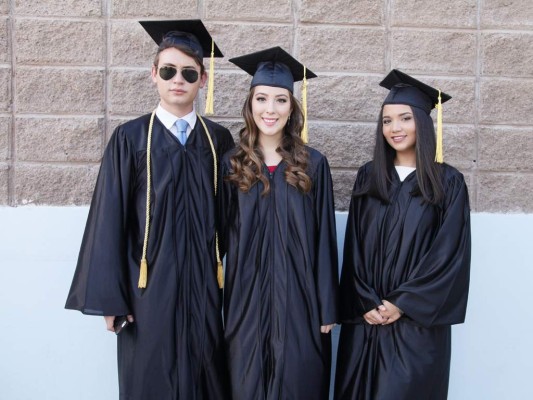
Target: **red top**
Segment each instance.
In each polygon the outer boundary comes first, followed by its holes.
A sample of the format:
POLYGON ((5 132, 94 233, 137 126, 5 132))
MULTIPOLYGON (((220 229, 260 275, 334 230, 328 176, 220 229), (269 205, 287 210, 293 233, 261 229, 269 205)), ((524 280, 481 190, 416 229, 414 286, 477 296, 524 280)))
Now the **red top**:
POLYGON ((274 173, 275 169, 276 171, 277 165, 273 165, 275 166, 267 166, 268 169, 271 174, 274 173))

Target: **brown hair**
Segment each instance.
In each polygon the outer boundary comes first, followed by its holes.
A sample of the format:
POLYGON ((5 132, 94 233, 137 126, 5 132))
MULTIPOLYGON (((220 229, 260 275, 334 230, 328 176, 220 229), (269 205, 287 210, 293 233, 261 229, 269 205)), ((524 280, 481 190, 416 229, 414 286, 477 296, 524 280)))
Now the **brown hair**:
POLYGON ((193 50, 186 46, 178 44, 173 43, 172 41, 167 39, 163 39, 159 46, 154 59, 154 63, 153 63, 156 68, 158 67, 160 53, 165 50, 169 48, 174 48, 182 52, 188 56, 194 59, 196 63, 200 66, 200 73, 202 76, 205 72, 205 67, 202 60, 193 50))
MULTIPOLYGON (((240 190, 246 193, 260 180, 263 184, 264 188, 261 194, 265 195, 269 193, 270 189, 269 181, 262 172, 263 156, 259 143, 259 131, 253 118, 252 103, 255 88, 251 88, 243 107, 242 113, 244 118, 245 126, 240 133, 240 141, 235 153, 230 160, 232 169, 232 173, 225 179, 236 184, 240 190)), ((300 136, 303 125, 303 113, 297 100, 291 92, 289 96, 292 110, 290 117, 283 130, 283 137, 276 151, 281 155, 282 159, 287 165, 285 176, 286 182, 304 193, 310 192, 312 183, 311 179, 306 173, 308 162, 309 154, 300 136)))

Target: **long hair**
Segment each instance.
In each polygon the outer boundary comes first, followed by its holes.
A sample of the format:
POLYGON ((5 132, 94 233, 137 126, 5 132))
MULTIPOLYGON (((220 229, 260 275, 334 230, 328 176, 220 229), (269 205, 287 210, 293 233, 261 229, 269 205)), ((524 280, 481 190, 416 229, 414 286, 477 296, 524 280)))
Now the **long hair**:
MULTIPOLYGON (((246 193, 259 181, 263 184, 262 196, 268 194, 270 190, 269 180, 263 173, 263 153, 259 144, 259 131, 253 117, 252 104, 255 88, 252 88, 247 97, 242 110, 245 126, 240 132, 240 141, 233 156, 230 158, 232 173, 226 177, 227 180, 236 184, 240 190, 246 193)), ((312 181, 306 173, 308 162, 309 154, 300 136, 303 125, 303 114, 297 99, 290 92, 289 97, 292 110, 288 121, 283 130, 283 135, 277 151, 287 165, 285 172, 285 181, 304 193, 310 192, 312 181)))
MULTIPOLYGON (((430 116, 425 112, 417 107, 411 107, 416 129, 416 142, 415 147, 417 184, 412 192, 413 196, 422 196, 424 200, 431 204, 436 205, 440 203, 444 195, 441 166, 435 162, 436 144, 434 125, 430 116)), ((395 151, 387 142, 384 137, 382 124, 383 112, 383 107, 380 112, 377 124, 373 161, 368 181, 363 187, 354 192, 354 197, 367 194, 377 198, 384 202, 389 203, 390 199, 391 172, 394 167, 395 151)))
POLYGON ((155 55, 153 64, 156 68, 158 67, 160 54, 163 51, 169 48, 174 48, 182 52, 188 56, 194 59, 197 64, 200 68, 200 75, 203 75, 205 72, 205 67, 201 58, 190 48, 184 45, 177 44, 168 39, 163 39, 159 46, 157 51, 155 55))

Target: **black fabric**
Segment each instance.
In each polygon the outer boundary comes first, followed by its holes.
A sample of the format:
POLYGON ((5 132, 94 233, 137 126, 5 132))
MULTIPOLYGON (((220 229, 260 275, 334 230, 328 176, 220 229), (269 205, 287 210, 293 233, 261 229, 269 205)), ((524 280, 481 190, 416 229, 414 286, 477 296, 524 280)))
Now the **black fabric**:
MULTIPOLYGON (((286 163, 281 162, 271 176, 265 165, 263 173, 270 178, 271 192, 262 197, 263 184, 258 182, 248 193, 243 193, 232 183, 224 181, 220 198, 227 250, 227 257, 224 306, 225 320, 225 336, 231 379, 233 400, 294 399, 328 399, 331 352, 331 334, 320 334, 320 326, 338 322, 338 274, 334 207, 331 176, 326 158, 316 151, 309 148, 310 158, 308 173, 313 183, 311 192, 303 194, 285 182, 286 163)), ((222 175, 229 175, 230 166, 228 153, 222 163, 222 175)))
MULTIPOLYGON (((353 399, 364 400, 438 400, 447 398, 450 357, 450 325, 464 322, 468 295, 471 241, 470 236, 470 214, 467 188, 462 175, 452 167, 442 164, 445 181, 445 198, 440 206, 433 206, 422 201, 421 197, 411 195, 416 185, 416 172, 412 173, 401 183, 396 172, 392 170, 391 203, 387 204, 369 196, 354 197, 351 202, 346 231, 343 266, 341 276, 341 328, 335 386, 335 398, 339 400, 353 399), (366 324, 363 314, 380 305, 384 298, 400 308, 405 314, 395 323, 386 326, 366 324)), ((362 187, 368 178, 371 162, 359 170, 354 189, 362 187)))
MULTIPOLYGON (((227 396, 227 379, 222 339, 221 292, 216 281, 215 242, 215 203, 213 183, 213 159, 209 143, 202 125, 198 120, 184 147, 155 117, 152 138, 152 162, 151 221, 147 255, 148 265, 148 283, 146 289, 137 289, 145 226, 146 192, 146 141, 150 115, 146 115, 117 127, 106 149, 93 197, 76 270, 66 306, 86 314, 107 316, 133 314, 136 321, 118 335, 118 358, 120 399, 136 400, 223 399, 227 396)), ((233 140, 228 130, 205 119, 218 155, 233 147, 233 140)))

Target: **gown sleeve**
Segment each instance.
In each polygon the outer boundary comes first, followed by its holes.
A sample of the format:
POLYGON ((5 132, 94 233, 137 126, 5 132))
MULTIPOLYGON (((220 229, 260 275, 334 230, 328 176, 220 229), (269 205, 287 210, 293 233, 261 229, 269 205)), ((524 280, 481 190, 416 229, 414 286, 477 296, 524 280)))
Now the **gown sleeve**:
POLYGON ((455 324, 464 322, 468 295, 471 251, 470 212, 467 187, 461 174, 457 174, 448 181, 443 209, 442 223, 429 250, 420 260, 414 271, 414 275, 386 296, 387 300, 399 307, 407 316, 424 327, 455 324))
POLYGON ((133 164, 133 152, 121 128, 117 127, 105 150, 95 188, 80 250, 77 266, 65 308, 78 310, 85 314, 94 315, 107 315, 112 316, 129 314, 126 239, 128 204, 133 164))
MULTIPOLYGON (((360 235, 359 229, 360 225, 360 203, 363 197, 354 197, 352 196, 346 228, 345 236, 340 288, 341 296, 341 322, 353 322, 361 317, 369 311, 377 307, 381 304, 381 300, 373 288, 367 284, 360 275, 364 274, 363 261, 361 250, 360 235)), ((367 178, 368 172, 368 165, 359 169, 354 186, 354 192, 358 189, 362 188, 367 178)))
POLYGON ((316 283, 321 325, 333 324, 338 322, 338 307, 339 299, 338 276, 338 262, 336 232, 333 191, 331 173, 327 160, 324 156, 319 164, 313 180, 313 188, 316 206, 315 211, 318 224, 317 228, 317 243, 315 243, 316 257, 315 283, 316 283))

